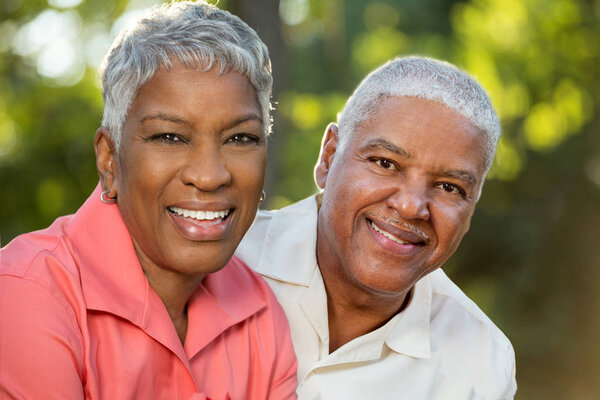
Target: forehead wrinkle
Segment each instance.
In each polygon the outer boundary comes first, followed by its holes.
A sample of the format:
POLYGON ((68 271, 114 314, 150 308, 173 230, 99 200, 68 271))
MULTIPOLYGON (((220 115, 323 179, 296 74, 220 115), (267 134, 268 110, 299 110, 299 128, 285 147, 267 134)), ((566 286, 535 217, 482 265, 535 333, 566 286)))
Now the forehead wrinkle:
POLYGON ((381 138, 374 138, 368 140, 363 147, 363 149, 368 150, 374 150, 381 149, 389 151, 398 155, 406 159, 411 159, 412 157, 411 153, 399 146, 385 139, 381 138))
MULTIPOLYGON (((146 116, 141 119, 141 123, 151 120, 167 121, 168 122, 189 126, 193 126, 192 123, 181 118, 176 116, 164 113, 159 113, 146 116)), ((228 130, 233 128, 248 121, 256 120, 263 125, 263 119, 255 113, 249 113, 241 116, 237 118, 223 128, 223 130, 228 130)))
POLYGON ((189 126, 193 125, 189 122, 179 117, 172 115, 164 113, 155 113, 157 114, 148 115, 144 117, 141 119, 141 123, 143 123, 149 120, 156 120, 165 121, 189 126))

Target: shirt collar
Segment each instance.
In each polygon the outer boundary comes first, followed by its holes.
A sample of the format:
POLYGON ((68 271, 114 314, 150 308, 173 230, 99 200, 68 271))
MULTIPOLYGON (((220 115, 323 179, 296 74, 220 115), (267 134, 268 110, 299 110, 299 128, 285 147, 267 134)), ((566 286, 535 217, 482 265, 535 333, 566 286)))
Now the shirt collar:
POLYGON ((158 297, 151 289, 137 257, 128 231, 122 219, 117 204, 106 204, 100 201, 101 188, 99 184, 92 194, 77 212, 66 230, 78 259, 83 294, 88 309, 110 312, 128 320, 139 326, 143 326, 148 304, 153 294, 158 297))
POLYGON ((267 304, 253 291, 243 289, 253 286, 248 275, 239 270, 244 265, 235 257, 222 269, 206 277, 191 297, 188 304, 188 332, 184 357, 182 348, 165 306, 159 297, 149 285, 135 252, 131 238, 116 204, 106 204, 100 201, 101 188, 99 184, 92 194, 74 216, 66 231, 76 255, 80 271, 82 291, 88 309, 107 312, 128 320, 171 349, 183 359, 190 358, 223 331, 260 311, 267 304))
POLYGON ((429 274, 419 280, 412 289, 412 297, 407 307, 390 321, 389 333, 384 342, 395 352, 418 358, 430 358, 430 335, 431 313, 432 289, 429 274))
POLYGON ((209 274, 201 283, 188 302, 188 331, 185 344, 186 351, 190 357, 197 353, 225 330, 247 319, 267 307, 265 300, 251 287, 255 287, 250 271, 243 271, 247 268, 235 255, 224 268, 214 273, 209 274))
MULTIPOLYGON (((271 278, 295 285, 312 286, 314 270, 318 269, 316 257, 316 230, 318 215, 316 196, 312 196, 271 214, 272 218, 267 228, 256 271, 271 278)), ((374 351, 380 352, 381 346, 384 342, 392 351, 413 357, 422 358, 430 358, 430 328, 432 289, 429 275, 425 276, 415 284, 410 302, 404 310, 395 316, 384 326, 360 338, 362 346, 372 343, 374 351)), ((322 339, 327 336, 322 330, 317 329, 322 339)), ((311 323, 315 324, 316 318, 312 318, 311 323)), ((326 309, 320 312, 326 313, 326 309)))
POLYGON ((268 226, 258 262, 255 268, 259 273, 277 280, 299 285, 310 286, 314 270, 317 266, 316 255, 316 229, 318 213, 316 199, 312 196, 273 213, 271 222, 268 226), (293 268, 283 267, 293 264, 293 268))

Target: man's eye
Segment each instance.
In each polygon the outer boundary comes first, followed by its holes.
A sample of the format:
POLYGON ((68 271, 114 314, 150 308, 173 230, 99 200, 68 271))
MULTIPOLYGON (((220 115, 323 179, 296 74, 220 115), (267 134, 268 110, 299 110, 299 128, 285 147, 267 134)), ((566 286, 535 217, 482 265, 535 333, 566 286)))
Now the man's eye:
POLYGON ((255 144, 259 142, 259 138, 253 135, 245 134, 235 134, 228 138, 226 142, 228 143, 241 144, 255 144))
POLYGON ((373 161, 380 167, 387 170, 391 170, 396 169, 396 168, 395 164, 391 161, 387 159, 374 159, 373 161))
POLYGON ((437 185, 438 187, 447 192, 453 194, 459 194, 463 197, 467 196, 466 195, 466 192, 460 186, 450 183, 446 182, 442 182, 437 185))

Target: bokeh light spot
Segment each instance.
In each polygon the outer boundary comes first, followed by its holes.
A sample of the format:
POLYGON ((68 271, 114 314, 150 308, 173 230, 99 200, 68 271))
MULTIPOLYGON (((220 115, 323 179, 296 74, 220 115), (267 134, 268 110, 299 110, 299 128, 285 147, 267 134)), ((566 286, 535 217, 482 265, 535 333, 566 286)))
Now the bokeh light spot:
POLYGON ((559 144, 567 133, 566 126, 566 121, 562 112, 551 105, 546 103, 540 103, 535 106, 525 121, 524 128, 525 137, 530 147, 536 150, 546 150, 551 149, 559 144))
POLYGON ((17 146, 19 139, 18 131, 18 127, 15 122, 8 118, 8 116, 0 114, 0 162, 4 160, 9 158, 17 146))
POLYGON ((58 8, 72 8, 77 6, 82 3, 83 0, 48 0, 48 4, 53 7, 58 8))
POLYGON ((322 107, 318 97, 310 94, 298 94, 292 100, 292 106, 290 116, 294 125, 301 130, 310 130, 318 127, 322 118, 321 108, 322 107))
POLYGON ((408 40, 404 34, 396 30, 383 27, 385 28, 379 28, 374 31, 368 31, 360 35, 354 42, 352 48, 352 57, 354 61, 360 68, 362 73, 370 71, 390 59, 400 56, 407 46, 408 40))
POLYGON ((301 23, 305 20, 309 13, 310 9, 310 5, 308 0, 281 0, 279 7, 279 13, 282 20, 285 24, 290 25, 297 25, 301 23))
POLYGON ((399 12, 390 4, 379 2, 372 2, 367 5, 364 12, 364 17, 365 25, 368 29, 373 30, 382 27, 394 28, 398 25, 400 18, 399 12))
POLYGON ((522 161, 520 156, 515 148, 505 137, 501 137, 497 147, 496 154, 493 165, 488 174, 488 178, 492 179, 496 178, 505 181, 510 181, 517 178, 522 168, 522 161))

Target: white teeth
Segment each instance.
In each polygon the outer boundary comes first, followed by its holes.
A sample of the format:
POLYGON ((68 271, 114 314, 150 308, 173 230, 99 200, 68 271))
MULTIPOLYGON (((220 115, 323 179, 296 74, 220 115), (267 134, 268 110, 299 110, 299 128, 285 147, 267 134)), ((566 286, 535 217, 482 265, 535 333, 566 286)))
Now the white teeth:
POLYGON ((230 211, 229 209, 225 210, 215 211, 207 211, 197 210, 199 211, 183 209, 176 207, 170 207, 169 209, 173 212, 181 216, 193 218, 199 220, 213 220, 217 218, 224 218, 228 215, 230 211))
POLYGON ((379 232, 381 234, 385 237, 397 243, 402 244, 411 244, 411 243, 403 241, 391 234, 381 229, 372 221, 371 220, 371 225, 375 231, 379 232))

